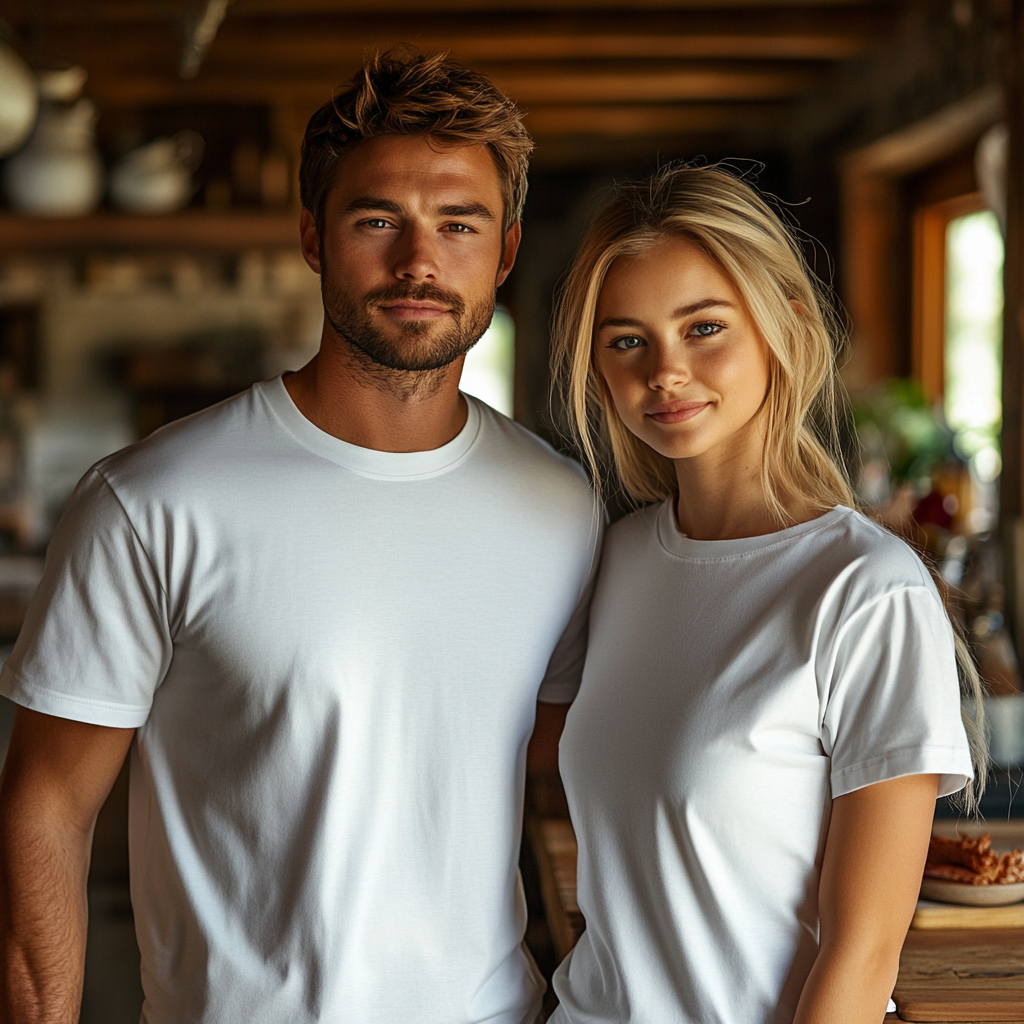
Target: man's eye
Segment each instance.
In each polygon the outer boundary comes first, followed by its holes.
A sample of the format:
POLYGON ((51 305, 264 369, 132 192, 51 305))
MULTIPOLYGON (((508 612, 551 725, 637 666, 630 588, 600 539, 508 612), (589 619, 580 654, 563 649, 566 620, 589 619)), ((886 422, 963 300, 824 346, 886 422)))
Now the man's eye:
POLYGON ((636 336, 621 336, 612 341, 609 347, 620 350, 631 350, 640 347, 644 343, 642 339, 636 336))
POLYGON ((468 225, 462 224, 452 224, 447 226, 450 233, 469 233, 473 230, 468 225))
POLYGON ((374 228, 384 228, 388 226, 386 219, 380 218, 372 218, 365 222, 366 226, 374 228))

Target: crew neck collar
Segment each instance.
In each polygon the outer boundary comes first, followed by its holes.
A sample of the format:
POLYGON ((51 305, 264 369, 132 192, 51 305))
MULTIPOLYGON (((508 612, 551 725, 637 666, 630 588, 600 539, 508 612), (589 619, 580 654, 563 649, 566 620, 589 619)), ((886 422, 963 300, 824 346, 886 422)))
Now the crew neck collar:
POLYGON ((831 525, 852 512, 850 508, 839 505, 815 519, 767 534, 750 537, 711 541, 695 540, 680 532, 674 514, 674 498, 669 498, 662 503, 657 512, 656 525, 659 541, 664 549, 674 556, 694 560, 715 560, 754 553, 787 543, 820 529, 831 525))
POLYGON ((363 475, 386 478, 411 479, 430 476, 449 470, 462 460, 472 447, 479 433, 481 418, 476 401, 471 396, 465 396, 468 408, 467 422, 454 439, 436 449, 403 453, 385 452, 358 446, 342 440, 320 429, 302 414, 294 403, 284 384, 282 375, 254 386, 280 423, 299 444, 318 455, 338 465, 363 475))

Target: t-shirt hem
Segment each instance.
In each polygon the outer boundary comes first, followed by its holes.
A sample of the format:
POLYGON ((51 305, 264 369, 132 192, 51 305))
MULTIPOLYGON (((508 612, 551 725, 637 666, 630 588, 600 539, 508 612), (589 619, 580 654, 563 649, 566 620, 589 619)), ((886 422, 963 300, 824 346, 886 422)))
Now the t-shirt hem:
POLYGON ((0 695, 5 696, 18 705, 40 713, 93 725, 116 728, 138 728, 148 721, 150 706, 136 706, 65 694, 36 684, 29 683, 14 671, 4 670, 0 675, 0 695))
POLYGON ((896 750, 832 772, 831 777, 832 797, 836 798, 870 785, 913 774, 938 774, 940 778, 938 797, 948 796, 964 788, 973 779, 973 770, 968 753, 959 747, 928 745, 926 746, 896 750))

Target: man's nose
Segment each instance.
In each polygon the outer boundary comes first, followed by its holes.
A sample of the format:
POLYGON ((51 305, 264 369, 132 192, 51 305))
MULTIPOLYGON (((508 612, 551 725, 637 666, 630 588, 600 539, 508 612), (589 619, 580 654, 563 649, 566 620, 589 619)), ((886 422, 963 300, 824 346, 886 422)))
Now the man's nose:
POLYGON ((436 238, 431 230, 413 224, 405 227, 398 238, 394 251, 393 273, 397 279, 408 281, 420 281, 437 279, 436 238))

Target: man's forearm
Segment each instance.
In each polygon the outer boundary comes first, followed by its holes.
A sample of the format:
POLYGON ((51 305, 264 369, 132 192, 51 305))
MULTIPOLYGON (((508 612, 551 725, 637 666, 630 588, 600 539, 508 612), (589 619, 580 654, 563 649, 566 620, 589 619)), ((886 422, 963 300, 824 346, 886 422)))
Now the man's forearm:
POLYGON ((86 884, 89 854, 89 838, 57 828, 48 828, 15 816, 0 797, 0 1023, 5 1024, 76 1024, 79 1017, 83 981, 87 919, 86 884))

